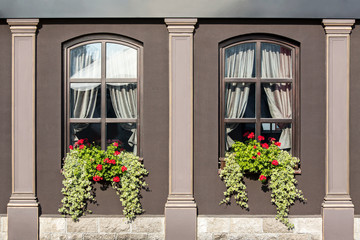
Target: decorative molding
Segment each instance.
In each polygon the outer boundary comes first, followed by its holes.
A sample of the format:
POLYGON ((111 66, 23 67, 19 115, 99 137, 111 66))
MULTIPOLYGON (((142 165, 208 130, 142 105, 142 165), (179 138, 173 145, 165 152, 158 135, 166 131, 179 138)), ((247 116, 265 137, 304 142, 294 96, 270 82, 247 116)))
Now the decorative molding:
POLYGON ((322 207, 323 229, 323 239, 353 239, 354 231, 354 206, 352 203, 349 191, 349 167, 349 111, 350 47, 350 34, 355 21, 351 19, 324 19, 323 23, 326 35, 326 106, 327 110, 326 117, 326 195, 322 207), (343 136, 341 140, 337 137, 340 132, 343 136))
POLYGON ((196 22, 197 24, 197 19, 195 18, 166 18, 165 21, 166 25, 167 23, 167 28, 170 34, 171 33, 179 33, 184 34, 189 33, 192 37, 195 27, 196 22))
POLYGON ((332 34, 343 34, 347 35, 351 33, 355 20, 353 19, 324 19, 322 23, 323 23, 325 31, 327 35, 332 34))
POLYGON ((36 84, 36 34, 38 19, 7 19, 12 35, 12 194, 9 201, 7 210, 8 218, 8 236, 9 240, 22 239, 25 235, 27 239, 38 239, 38 225, 39 205, 36 195, 36 150, 35 146, 36 142, 36 113, 35 108, 36 92, 35 88, 36 84))
POLYGON ((177 19, 165 19, 169 33, 169 133, 169 194, 165 208, 165 238, 174 240, 181 239, 196 240, 196 222, 197 212, 195 200, 193 194, 193 92, 193 33, 197 19, 177 19))

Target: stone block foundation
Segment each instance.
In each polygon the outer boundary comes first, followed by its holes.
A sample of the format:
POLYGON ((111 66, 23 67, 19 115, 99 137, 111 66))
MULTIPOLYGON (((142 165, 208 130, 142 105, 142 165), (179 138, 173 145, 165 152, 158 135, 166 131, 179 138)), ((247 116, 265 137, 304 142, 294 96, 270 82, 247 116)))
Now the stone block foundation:
MULTIPOLYGON (((134 222, 130 223, 123 217, 115 216, 85 217, 81 218, 79 222, 75 223, 69 218, 42 216, 39 221, 40 240, 88 240, 92 239, 107 240, 165 240, 164 234, 165 224, 164 217, 154 217, 140 216, 134 222)), ((198 216, 198 228, 197 230, 198 240, 322 240, 322 217, 291 217, 290 220, 295 226, 294 230, 289 231, 281 224, 272 217, 208 216, 198 216)), ((7 240, 7 215, 0 215, 0 240, 7 240)), ((360 240, 360 217, 354 218, 354 240, 360 240)))
POLYGON ((164 217, 137 217, 136 220, 130 223, 123 217, 108 216, 96 217, 83 217, 77 222, 73 222, 71 218, 51 217, 44 216, 46 217, 40 217, 40 240, 91 240, 95 239, 100 240, 164 240, 164 217))
POLYGON ((322 217, 311 217, 291 218, 290 221, 294 224, 295 228, 289 231, 284 225, 279 222, 273 217, 241 217, 237 216, 229 217, 198 216, 198 240, 322 240, 322 217))

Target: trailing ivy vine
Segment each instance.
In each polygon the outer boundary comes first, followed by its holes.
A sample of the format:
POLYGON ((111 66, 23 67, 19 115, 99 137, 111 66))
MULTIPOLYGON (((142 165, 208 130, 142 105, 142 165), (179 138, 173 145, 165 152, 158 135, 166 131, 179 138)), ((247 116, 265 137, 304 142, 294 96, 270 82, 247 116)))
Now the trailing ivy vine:
POLYGON ((124 208, 123 213, 127 219, 132 220, 139 214, 143 213, 143 209, 140 202, 140 190, 147 187, 144 178, 148 175, 147 171, 139 160, 139 157, 127 152, 121 147, 121 143, 117 141, 108 146, 106 151, 101 150, 99 146, 89 144, 86 139, 81 139, 73 146, 69 146, 70 152, 66 155, 62 172, 64 178, 62 192, 64 196, 59 212, 65 215, 70 215, 75 222, 80 217, 87 213, 91 213, 87 208, 88 203, 96 202, 95 196, 94 185, 97 182, 105 186, 111 185, 116 192, 124 208))
POLYGON ((294 226, 288 221, 289 207, 297 200, 305 201, 302 191, 296 188, 297 182, 294 176, 294 167, 299 163, 299 159, 291 156, 288 152, 279 149, 281 143, 276 142, 274 138, 270 138, 269 143, 261 143, 265 138, 261 136, 258 137, 259 141, 255 140, 253 133, 246 133, 245 137, 249 139, 245 142, 236 142, 232 147, 232 152, 226 153, 225 160, 225 167, 220 173, 220 177, 224 182, 227 188, 224 194, 224 198, 219 204, 228 203, 233 195, 237 204, 244 208, 248 208, 247 199, 246 186, 243 181, 244 176, 249 173, 254 174, 259 174, 259 181, 268 186, 271 191, 271 201, 276 207, 277 211, 276 218, 291 230, 294 226))

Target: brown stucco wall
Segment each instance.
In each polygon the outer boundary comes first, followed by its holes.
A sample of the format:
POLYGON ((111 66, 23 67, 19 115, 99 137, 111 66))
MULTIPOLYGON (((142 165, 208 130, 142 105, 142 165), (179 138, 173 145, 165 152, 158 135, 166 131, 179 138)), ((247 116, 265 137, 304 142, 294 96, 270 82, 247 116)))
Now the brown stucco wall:
POLYGON ((350 47, 351 51, 350 56, 350 144, 350 193, 353 203, 355 207, 355 214, 360 214, 360 190, 359 192, 360 184, 360 163, 359 158, 360 154, 360 150, 359 146, 360 142, 360 129, 359 125, 360 113, 360 109, 359 105, 360 99, 360 67, 360 22, 357 21, 353 30, 351 34, 350 43, 350 47))
MULTIPOLYGON (((143 198, 141 201, 147 214, 164 214, 164 207, 168 193, 168 108, 168 33, 163 20, 150 19, 136 20, 132 19, 128 20, 121 19, 113 20, 83 19, 85 20, 41 20, 37 44, 37 135, 37 167, 38 175, 37 179, 38 197, 41 204, 41 212, 47 214, 56 214, 62 197, 60 192, 62 177, 59 173, 62 154, 62 132, 64 131, 62 123, 62 42, 81 35, 93 33, 107 33, 118 34, 135 39, 143 43, 144 51, 143 110, 143 120, 141 145, 143 150, 144 163, 146 168, 150 173, 146 180, 150 188, 149 192, 142 191, 143 198)), ((98 186, 97 193, 98 207, 90 206, 94 214, 122 214, 122 207, 116 194, 111 188, 105 191, 100 190, 98 186)))
POLYGON ((219 202, 222 200, 225 187, 223 183, 219 178, 217 173, 219 137, 218 139, 219 116, 218 112, 219 86, 219 43, 227 39, 244 34, 255 33, 266 33, 279 35, 298 41, 300 45, 300 72, 301 138, 300 149, 302 174, 296 177, 299 182, 299 188, 303 190, 305 196, 308 200, 305 205, 298 202, 291 208, 291 214, 316 215, 321 214, 321 204, 325 195, 325 140, 326 100, 325 49, 325 34, 320 21, 302 20, 245 20, 241 19, 233 20, 200 20, 194 36, 195 54, 194 64, 195 120, 194 144, 195 198, 198 205, 198 213, 211 215, 224 214, 275 214, 275 208, 270 202, 270 192, 264 193, 261 189, 261 185, 259 181, 246 180, 249 202, 249 211, 243 210, 234 203, 230 206, 219 206, 219 202))
POLYGON ((5 20, 0 20, 0 81, 1 85, 0 90, 0 136, 1 134, 0 143, 0 153, 1 151, 0 160, 0 174, 1 178, 0 191, 0 214, 6 214, 6 207, 10 197, 11 193, 11 183, 12 185, 11 176, 11 34, 10 29, 5 20))

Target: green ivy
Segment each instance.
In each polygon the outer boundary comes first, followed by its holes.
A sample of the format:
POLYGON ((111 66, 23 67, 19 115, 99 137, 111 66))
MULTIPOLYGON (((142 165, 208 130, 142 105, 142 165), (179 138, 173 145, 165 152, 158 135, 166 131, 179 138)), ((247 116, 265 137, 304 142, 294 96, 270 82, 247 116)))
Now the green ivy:
POLYGON ((65 215, 70 215, 75 222, 79 217, 83 216, 86 212, 91 213, 87 208, 88 202, 96 202, 95 196, 94 185, 97 182, 104 185, 111 185, 116 192, 124 208, 123 212, 126 218, 133 220, 137 214, 143 213, 143 209, 140 202, 140 190, 147 187, 144 178, 148 175, 147 171, 139 160, 139 157, 122 149, 119 143, 115 142, 107 147, 106 151, 101 150, 99 146, 88 144, 86 140, 80 139, 74 146, 70 146, 70 151, 65 158, 62 173, 64 176, 62 192, 64 196, 59 212, 65 215))
POLYGON ((259 141, 253 139, 255 134, 251 133, 247 135, 249 139, 244 142, 235 142, 232 147, 232 152, 226 153, 225 160, 225 167, 220 173, 220 177, 224 182, 227 188, 224 194, 224 198, 219 204, 228 203, 233 195, 237 204, 244 208, 248 208, 247 199, 246 187, 243 181, 244 176, 249 173, 260 174, 259 181, 268 186, 271 191, 271 201, 276 207, 277 211, 276 218, 291 230, 294 226, 288 221, 289 207, 297 200, 305 201, 302 191, 296 188, 297 182, 294 176, 294 167, 299 163, 299 159, 293 157, 287 152, 279 149, 280 143, 271 138, 269 144, 260 142, 265 139, 259 135, 259 141))

